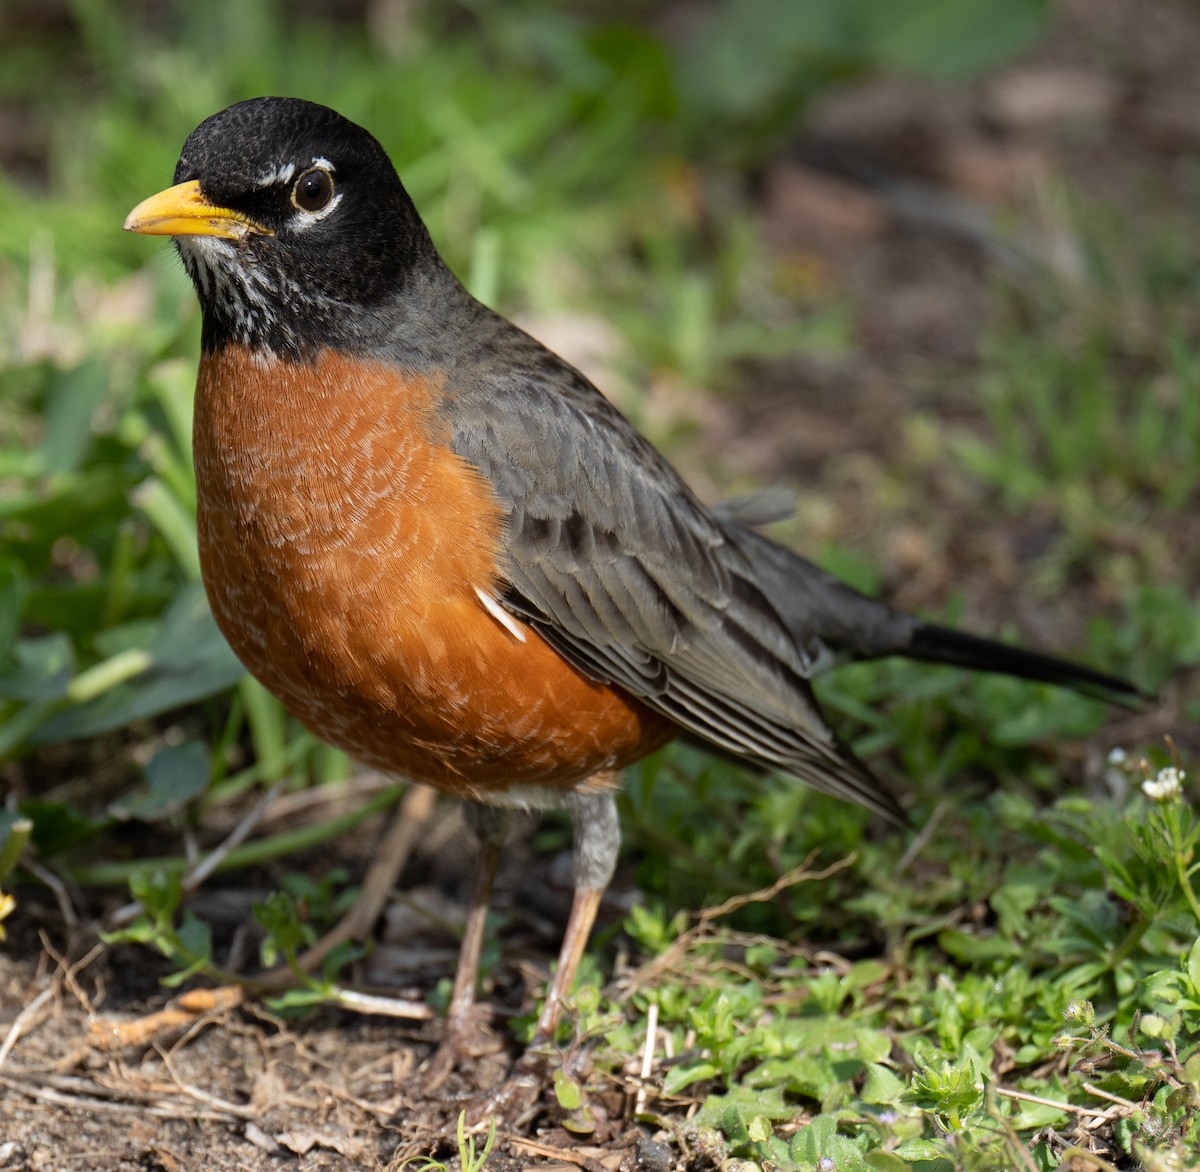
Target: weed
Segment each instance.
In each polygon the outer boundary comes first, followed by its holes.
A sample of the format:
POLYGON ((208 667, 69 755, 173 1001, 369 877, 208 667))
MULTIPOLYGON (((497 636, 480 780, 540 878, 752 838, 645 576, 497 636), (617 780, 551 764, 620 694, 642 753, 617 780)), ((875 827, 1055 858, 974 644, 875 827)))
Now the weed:
MULTIPOLYGON (((486 1164, 494 1148, 496 1137, 496 1126, 494 1120, 489 1121, 488 1135, 481 1151, 476 1148, 474 1136, 466 1134, 466 1110, 459 1112, 456 1128, 456 1137, 459 1161, 460 1172, 479 1172, 486 1164)), ((413 1168, 415 1172, 446 1172, 446 1165, 429 1157, 418 1157, 404 1163, 401 1168, 413 1168)))

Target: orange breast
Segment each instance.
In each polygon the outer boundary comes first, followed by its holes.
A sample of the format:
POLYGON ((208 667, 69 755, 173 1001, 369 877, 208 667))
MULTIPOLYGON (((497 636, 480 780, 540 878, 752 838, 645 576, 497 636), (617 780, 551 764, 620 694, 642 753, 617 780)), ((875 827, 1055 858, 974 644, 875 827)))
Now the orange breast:
POLYGON ((670 739, 674 726, 618 689, 596 684, 569 665, 527 625, 494 617, 478 596, 494 597, 504 518, 484 478, 447 447, 434 412, 441 388, 381 364, 359 363, 327 352, 312 366, 260 361, 237 346, 203 358, 197 388, 195 427, 199 546, 205 584, 217 622, 241 661, 314 733, 372 765, 463 794, 481 796, 516 785, 570 787, 602 769, 619 768, 670 739))

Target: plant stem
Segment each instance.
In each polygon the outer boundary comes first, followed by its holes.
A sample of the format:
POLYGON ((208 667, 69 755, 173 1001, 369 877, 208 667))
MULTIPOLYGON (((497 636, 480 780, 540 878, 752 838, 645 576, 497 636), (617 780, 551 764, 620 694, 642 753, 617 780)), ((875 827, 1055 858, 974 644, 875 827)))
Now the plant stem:
MULTIPOLYGON (((405 785, 396 785, 382 791, 358 809, 336 819, 244 844, 229 853, 217 870, 224 871, 260 864, 304 850, 351 830, 372 815, 394 804, 409 788, 405 785)), ((106 862, 74 869, 69 872, 70 877, 82 886, 119 886, 125 884, 134 873, 144 870, 161 870, 170 874, 182 874, 190 864, 184 856, 168 856, 121 862, 106 862)))
POLYGON ((1197 899, 1195 892, 1192 886, 1185 861, 1181 852, 1176 849, 1175 856, 1175 864, 1177 879, 1192 912, 1199 925, 1200 923, 1200 903, 1197 899))

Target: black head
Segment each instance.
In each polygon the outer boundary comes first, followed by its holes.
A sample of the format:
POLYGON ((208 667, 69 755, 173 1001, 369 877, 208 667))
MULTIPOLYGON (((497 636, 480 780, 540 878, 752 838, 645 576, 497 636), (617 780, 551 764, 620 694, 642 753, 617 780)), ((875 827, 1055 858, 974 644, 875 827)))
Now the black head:
POLYGON ((326 344, 352 350, 368 346, 381 335, 378 308, 403 296, 405 287, 443 269, 430 238, 383 149, 368 132, 326 107, 292 98, 261 98, 237 103, 203 121, 187 139, 175 171, 175 186, 138 206, 126 221, 127 230, 172 235, 202 304, 206 351, 233 341, 303 358, 326 344))

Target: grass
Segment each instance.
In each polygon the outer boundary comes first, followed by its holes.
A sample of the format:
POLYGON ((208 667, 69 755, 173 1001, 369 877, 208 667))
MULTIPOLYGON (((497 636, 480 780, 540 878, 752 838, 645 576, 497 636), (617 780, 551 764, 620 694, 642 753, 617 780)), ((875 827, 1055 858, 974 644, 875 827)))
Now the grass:
MULTIPOLYGON (((207 924, 187 907, 188 839, 259 786, 313 787, 346 777, 349 763, 311 737, 243 673, 213 628, 199 594, 189 433, 198 314, 176 264, 116 230, 129 206, 164 184, 186 131, 225 102, 260 92, 304 92, 377 129, 452 264, 480 296, 508 310, 611 321, 623 341, 625 404, 668 447, 687 418, 662 421, 633 387, 737 387, 736 361, 809 346, 851 346, 847 307, 827 299, 796 319, 760 239, 745 177, 808 95, 885 60, 916 61, 955 22, 868 30, 813 4, 810 44, 790 22, 776 31, 808 65, 790 72, 765 53, 762 90, 746 94, 726 72, 707 94, 693 71, 723 69, 722 44, 757 44, 767 0, 725 14, 685 67, 664 40, 631 22, 588 22, 563 5, 475 5, 376 31, 284 18, 273 5, 180 6, 157 31, 126 20, 118 7, 79 0, 74 30, 43 29, 3 48, 5 98, 29 105, 47 146, 33 181, 0 175, 0 756, 14 794, 0 815, 0 835, 88 895, 128 884, 143 912, 119 934, 166 954, 177 974, 220 977, 207 924), (120 830, 130 823, 156 827, 173 853, 153 860, 121 857, 120 830)), ((849 669, 822 683, 821 696, 877 768, 907 778, 922 838, 877 837, 863 812, 676 747, 632 770, 623 799, 625 832, 646 898, 623 927, 645 963, 611 991, 581 987, 572 1042, 594 1046, 597 1068, 615 1073, 644 1048, 652 1010, 662 1083, 644 1109, 688 1150, 782 1168, 1055 1168, 1100 1136, 1113 1160, 1179 1168, 1200 1143, 1200 957, 1194 784, 1156 801, 1143 787, 1188 766, 1156 737, 1102 770, 1108 789, 1081 790, 1070 758, 1105 752, 1131 729, 1089 700, 1013 682, 888 663, 849 669)), ((1084 274, 1072 283, 1047 277, 1005 292, 967 392, 935 377, 906 420, 898 465, 879 474, 904 493, 877 492, 880 515, 960 509, 997 526, 1034 518, 1054 535, 1024 589, 1047 610, 1094 612, 1081 653, 1158 688, 1200 660, 1198 493, 1200 426, 1193 281, 1200 244, 1184 216, 1157 218, 1145 233, 1112 231, 1114 213, 1072 194, 1064 211, 1086 247, 1084 274)), ((348 898, 347 887, 296 872, 257 914, 274 955, 289 961, 348 898)), ((248 841, 224 861, 237 869, 342 833, 399 795, 390 789, 345 819, 248 841)), ((587 1086, 560 1086, 559 1104, 576 1135, 593 1129, 587 1086)), ((335 998, 341 953, 289 1003, 335 998)), ((33 878, 0 846, 0 886, 33 878)), ((1178 730, 1200 721, 1200 704, 1180 693, 1178 730)), ((862 567, 863 551, 833 547, 829 564, 862 567)), ((21 915, 0 891, 0 919, 21 915)), ((967 5, 992 20, 1003 6, 967 5)))
MULTIPOLYGON (((849 1167, 904 1167, 878 1158, 884 1151, 902 1161, 933 1159, 942 1167, 1058 1167, 1062 1156, 1046 1129, 1065 1137, 1078 1124, 1107 1113, 1119 1126, 1126 1151, 1192 1150, 1197 1142, 1200 1021, 1192 1007, 1200 963, 1200 925, 1194 893, 1198 815, 1178 794, 1158 803, 1136 789, 1122 804, 1070 795, 1048 808, 1003 791, 948 815, 913 859, 898 839, 874 842, 806 794, 797 812, 815 836, 841 830, 821 857, 849 859, 847 866, 824 878, 801 868, 783 900, 738 909, 735 918, 701 918, 686 952, 670 948, 679 931, 662 902, 636 911, 626 927, 646 952, 670 958, 630 999, 638 1007, 657 1002, 659 1028, 692 1060, 670 1067, 664 1089, 701 1102, 700 1120, 719 1129, 731 1155, 799 1167, 812 1166, 808 1130, 778 1129, 794 1118, 795 1095, 816 1104, 811 1120, 840 1138, 821 1150, 849 1167), (800 950, 766 935, 780 914, 806 925, 800 950)), ((805 845, 790 837, 777 866, 803 868, 805 845)), ((637 1024, 615 1044, 635 1048, 637 1024)), ((705 806, 706 816, 719 825, 722 810, 705 806)))

